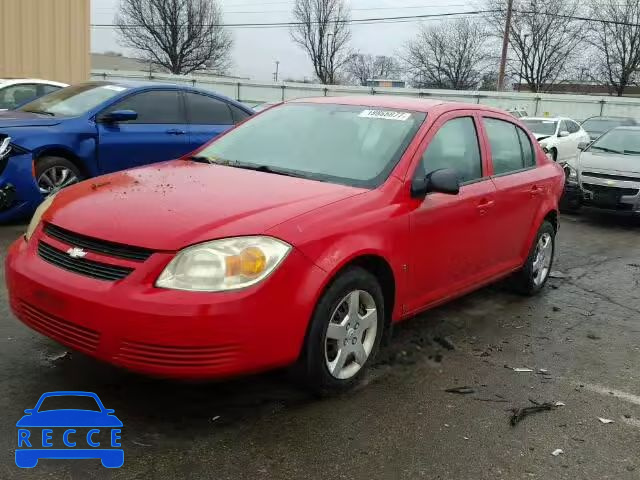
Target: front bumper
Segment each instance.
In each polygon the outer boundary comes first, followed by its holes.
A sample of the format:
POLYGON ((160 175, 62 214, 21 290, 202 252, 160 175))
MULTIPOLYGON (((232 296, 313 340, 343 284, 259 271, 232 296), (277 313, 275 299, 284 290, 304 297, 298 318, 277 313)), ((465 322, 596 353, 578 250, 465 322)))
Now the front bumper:
POLYGON ((299 356, 311 315, 326 274, 295 248, 275 272, 262 283, 243 290, 211 293, 178 291, 155 288, 152 283, 174 255, 169 253, 155 253, 124 279, 113 282, 86 277, 45 262, 37 253, 38 238, 42 233, 40 227, 29 242, 19 238, 9 249, 5 267, 11 308, 21 321, 35 330, 71 348, 112 364, 150 375, 180 378, 216 378, 255 372, 292 364, 299 356))
POLYGON ((27 152, 25 153, 14 153, 2 161, 7 163, 0 170, 0 223, 3 223, 26 218, 31 215, 37 206, 41 203, 43 199, 32 173, 33 158, 31 153, 27 152))
POLYGON ((581 186, 583 198, 582 202, 585 206, 598 208, 599 209, 631 214, 640 214, 640 182, 618 182, 614 185, 609 184, 600 179, 586 177, 581 179, 581 186))

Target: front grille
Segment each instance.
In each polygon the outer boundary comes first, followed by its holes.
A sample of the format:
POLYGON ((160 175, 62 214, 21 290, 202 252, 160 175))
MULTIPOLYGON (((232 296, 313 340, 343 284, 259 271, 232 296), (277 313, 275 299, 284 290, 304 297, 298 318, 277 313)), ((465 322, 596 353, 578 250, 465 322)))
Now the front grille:
POLYGON ((145 248, 130 246, 102 240, 75 233, 49 223, 44 225, 44 232, 51 237, 69 245, 79 247, 86 250, 118 258, 143 262, 149 258, 153 251, 145 248))
POLYGON ((144 365, 165 367, 190 368, 210 368, 221 367, 235 361, 238 354, 238 345, 202 346, 163 346, 134 342, 122 341, 116 359, 123 363, 131 365, 144 365))
POLYGON ((640 182, 640 177, 633 177, 617 175, 609 174, 598 173, 585 171, 586 172, 582 172, 582 176, 588 176, 594 178, 598 178, 616 180, 621 181, 640 182))
POLYGON ((58 249, 44 242, 40 241, 38 245, 38 254, 45 261, 63 269, 96 279, 108 281, 113 281, 125 278, 125 277, 134 270, 131 268, 103 263, 81 258, 73 258, 65 252, 58 249))
POLYGON ((582 182, 582 186, 593 193, 604 194, 622 196, 632 196, 637 194, 639 190, 631 188, 624 188, 591 184, 582 182))
POLYGON ((58 341, 63 344, 82 352, 89 353, 95 351, 98 345, 100 336, 98 332, 67 321, 58 317, 49 314, 25 302, 21 301, 18 305, 20 317, 24 322, 35 330, 58 341))

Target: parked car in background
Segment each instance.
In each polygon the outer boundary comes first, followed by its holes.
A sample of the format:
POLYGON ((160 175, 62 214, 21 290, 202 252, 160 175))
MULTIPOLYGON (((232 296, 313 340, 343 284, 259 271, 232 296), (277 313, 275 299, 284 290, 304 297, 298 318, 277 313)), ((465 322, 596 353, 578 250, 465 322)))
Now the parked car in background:
POLYGON ((579 152, 578 147, 579 143, 589 141, 589 137, 586 131, 581 128, 578 123, 571 119, 563 117, 540 117, 536 118, 532 117, 527 117, 520 120, 531 130, 542 147, 554 161, 565 161, 569 159, 577 157, 579 152))
POLYGON ((31 214, 40 202, 49 195, 80 180, 115 171, 179 157, 195 149, 254 113, 251 109, 215 93, 182 86, 153 83, 105 82, 87 82, 62 89, 28 103, 14 111, 0 112, 0 221, 7 221, 31 214))
POLYGON ((589 145, 582 144, 583 151, 577 161, 567 164, 567 178, 574 183, 578 183, 581 204, 602 209, 640 214, 640 125, 629 127, 617 127, 607 132, 589 145))
POLYGON ((627 117, 599 116, 593 116, 584 121, 581 126, 588 134, 590 138, 590 141, 594 141, 607 131, 618 126, 631 126, 638 125, 638 121, 633 118, 627 117))
POLYGON ((391 324, 507 276, 517 291, 530 295, 541 291, 551 271, 564 175, 560 166, 548 159, 534 139, 515 118, 502 111, 481 105, 381 96, 302 99, 266 110, 184 159, 108 175, 64 189, 40 205, 25 234, 10 247, 6 262, 6 277, 13 311, 24 323, 66 345, 114 364, 148 374, 186 378, 226 377, 296 364, 298 373, 315 390, 334 392, 354 386, 371 363, 391 324))
POLYGON ((508 113, 516 118, 519 118, 528 117, 528 113, 524 108, 520 107, 515 107, 517 108, 508 109, 507 111, 508 113))
POLYGON ((0 79, 0 111, 13 109, 35 99, 68 86, 67 84, 53 81, 37 79, 0 79))

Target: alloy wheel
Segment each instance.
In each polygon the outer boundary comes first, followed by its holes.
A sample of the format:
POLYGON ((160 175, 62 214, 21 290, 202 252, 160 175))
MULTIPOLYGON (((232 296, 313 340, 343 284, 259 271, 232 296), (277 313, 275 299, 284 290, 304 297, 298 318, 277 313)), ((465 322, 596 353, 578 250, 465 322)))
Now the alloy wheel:
POLYGON ((341 300, 331 316, 325 338, 325 358, 327 369, 332 376, 338 379, 345 380, 351 378, 363 367, 372 351, 376 340, 378 321, 378 313, 374 299, 369 293, 363 290, 354 290, 348 294, 341 300))
POLYGON ((538 286, 542 285, 548 276, 553 256, 553 241, 551 235, 545 232, 540 237, 537 243, 536 250, 534 257, 532 272, 534 285, 538 286))
POLYGON ((78 182, 79 180, 74 172, 68 168, 63 166, 53 166, 42 172, 37 181, 40 192, 45 197, 50 195, 66 187, 78 182))

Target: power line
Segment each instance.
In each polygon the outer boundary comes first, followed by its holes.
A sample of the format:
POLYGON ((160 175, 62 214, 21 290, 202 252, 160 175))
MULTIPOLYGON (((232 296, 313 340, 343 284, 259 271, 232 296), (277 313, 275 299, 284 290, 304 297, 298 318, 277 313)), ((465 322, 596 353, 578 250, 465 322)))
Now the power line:
MULTIPOLYGON (((475 11, 449 12, 448 13, 413 15, 389 17, 366 18, 358 19, 339 20, 331 23, 358 24, 383 23, 390 23, 394 21, 413 21, 432 18, 443 18, 461 15, 472 16, 497 12, 500 10, 477 10, 475 11)), ((203 27, 252 27, 256 28, 267 27, 286 27, 306 25, 306 22, 273 22, 271 23, 234 23, 206 24, 192 25, 203 27)), ((111 28, 120 26, 113 24, 91 24, 91 27, 100 28, 111 28)), ((138 28, 146 26, 141 24, 127 24, 123 28, 138 28)), ((152 24, 157 27, 163 26, 163 24, 152 24)), ((311 24, 316 24, 320 22, 311 22, 311 24)))

